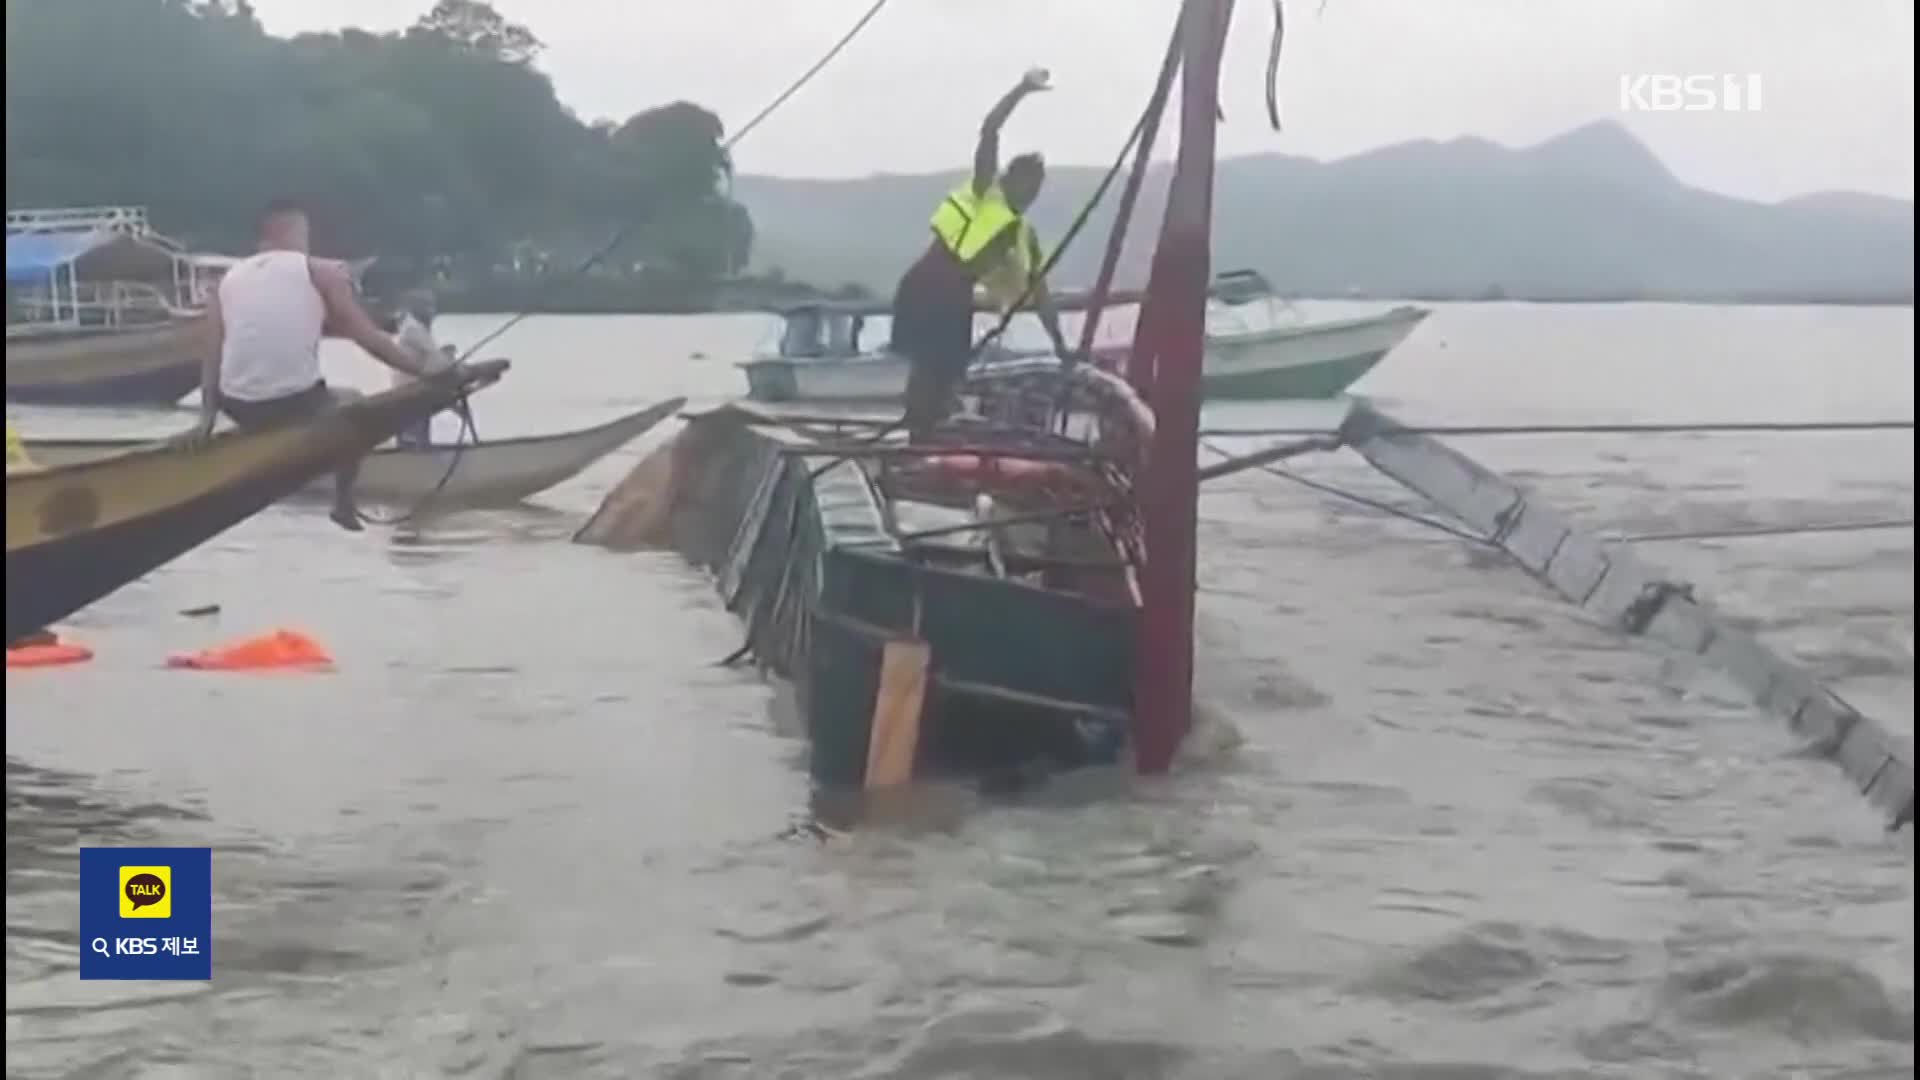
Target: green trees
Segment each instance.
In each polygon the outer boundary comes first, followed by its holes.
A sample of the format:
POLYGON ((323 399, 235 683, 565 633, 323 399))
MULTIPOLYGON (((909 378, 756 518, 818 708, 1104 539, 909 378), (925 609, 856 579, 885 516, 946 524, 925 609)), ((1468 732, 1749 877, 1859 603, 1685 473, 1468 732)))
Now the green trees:
POLYGON ((751 252, 753 223, 729 195, 730 172, 719 117, 696 105, 677 101, 613 123, 584 124, 557 100, 549 79, 536 68, 539 39, 480 0, 440 0, 403 33, 374 34, 352 29, 281 40, 264 32, 245 0, 6 0, 6 195, 9 208, 114 203, 147 204, 161 228, 199 247, 244 251, 256 208, 274 196, 297 196, 315 208, 316 244, 334 254, 373 254, 462 265, 484 275, 514 263, 567 265, 623 224, 634 226, 616 261, 702 282, 737 271, 751 252))

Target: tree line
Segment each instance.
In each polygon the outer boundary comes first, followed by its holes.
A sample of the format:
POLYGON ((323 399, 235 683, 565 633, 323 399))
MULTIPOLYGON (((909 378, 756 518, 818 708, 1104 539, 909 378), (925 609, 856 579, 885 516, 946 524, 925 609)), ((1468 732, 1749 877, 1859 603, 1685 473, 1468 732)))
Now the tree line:
POLYGON ((730 196, 731 169, 718 116, 692 102, 671 102, 618 121, 584 122, 561 103, 536 63, 542 45, 527 28, 510 22, 481 0, 441 0, 402 33, 351 30, 280 38, 266 33, 246 0, 6 0, 6 194, 8 207, 145 204, 159 229, 203 250, 244 251, 250 246, 253 212, 273 198, 295 197, 311 208, 318 252, 413 263, 482 290, 507 288, 569 269, 624 227, 629 236, 600 271, 603 287, 637 275, 689 289, 740 273, 752 252, 752 219, 730 196))

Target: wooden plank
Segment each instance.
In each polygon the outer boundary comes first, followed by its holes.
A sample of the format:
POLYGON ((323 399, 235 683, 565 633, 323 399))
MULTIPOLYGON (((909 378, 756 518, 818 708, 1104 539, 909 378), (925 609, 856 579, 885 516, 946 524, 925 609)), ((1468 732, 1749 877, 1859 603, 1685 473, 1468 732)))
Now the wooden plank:
POLYGON ((869 789, 897 786, 912 780, 931 657, 930 647, 922 641, 892 640, 883 647, 880 678, 870 730, 865 785, 869 789))

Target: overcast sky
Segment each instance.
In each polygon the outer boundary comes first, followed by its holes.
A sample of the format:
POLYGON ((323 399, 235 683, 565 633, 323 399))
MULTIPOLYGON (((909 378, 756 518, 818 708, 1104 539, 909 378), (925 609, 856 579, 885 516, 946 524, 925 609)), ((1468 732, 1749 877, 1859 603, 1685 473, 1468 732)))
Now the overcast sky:
MULTIPOLYGON (((1239 0, 1223 87, 1222 154, 1280 151, 1325 159, 1409 139, 1476 135, 1524 146, 1590 121, 1620 119, 1691 184, 1765 200, 1837 187, 1913 197, 1914 0, 1324 0, 1288 0, 1289 27, 1280 78, 1284 133, 1266 129, 1260 84, 1273 17, 1267 0, 1239 0), (1760 112, 1622 113, 1622 74, 1760 74, 1764 90, 1760 112)), ((859 39, 735 152, 742 171, 800 176, 843 176, 956 168, 966 161, 981 113, 1030 65, 1050 68, 1057 89, 1025 105, 1008 131, 1008 147, 1041 149, 1054 163, 1107 163, 1145 102, 1177 3, 1172 0, 894 0, 859 39)), ((618 117, 677 98, 697 101, 738 126, 838 39, 872 0, 495 0, 499 11, 531 28, 548 46, 539 61, 568 105, 585 118, 618 117)), ((410 23, 432 0, 253 0, 261 19, 276 34, 354 25, 385 30, 410 23)))

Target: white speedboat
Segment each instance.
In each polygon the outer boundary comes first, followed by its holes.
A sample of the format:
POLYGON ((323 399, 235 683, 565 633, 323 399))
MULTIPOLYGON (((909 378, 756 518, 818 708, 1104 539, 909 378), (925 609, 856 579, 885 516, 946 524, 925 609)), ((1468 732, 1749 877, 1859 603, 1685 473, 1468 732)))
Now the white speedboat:
MULTIPOLYGON (((1208 399, 1279 399, 1328 398, 1343 392, 1379 363, 1430 314, 1426 309, 1402 305, 1379 315, 1315 322, 1302 320, 1255 272, 1237 271, 1218 277, 1209 307, 1203 390, 1208 399)), ((885 305, 817 302, 784 309, 779 336, 741 366, 747 376, 750 399, 765 402, 890 402, 899 400, 907 381, 908 363, 887 348, 866 346, 861 340, 869 318, 888 314, 885 305)), ((979 364, 1031 358, 1046 351, 992 348, 979 364)), ((1117 368, 1127 355, 1124 346, 1098 349, 1093 361, 1103 368, 1117 368)))
POLYGON ((1431 313, 1415 306, 1398 306, 1382 314, 1309 323, 1274 293, 1263 277, 1252 271, 1234 271, 1217 277, 1209 309, 1202 391, 1208 400, 1328 398, 1340 394, 1375 367, 1431 313))

